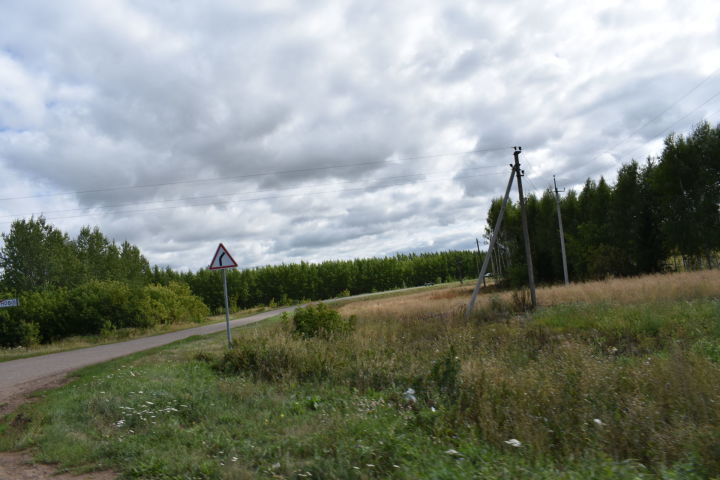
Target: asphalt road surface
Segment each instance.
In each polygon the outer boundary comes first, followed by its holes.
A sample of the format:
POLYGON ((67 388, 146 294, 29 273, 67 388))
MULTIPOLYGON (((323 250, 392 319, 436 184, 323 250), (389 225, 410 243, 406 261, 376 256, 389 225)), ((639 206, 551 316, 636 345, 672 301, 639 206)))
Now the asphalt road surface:
MULTIPOLYGON (((122 342, 15 360, 0 363, 0 414, 7 413, 23 402, 27 394, 36 390, 55 386, 63 383, 67 373, 89 365, 100 363, 141 351, 168 344, 191 336, 208 334, 223 331, 226 327, 224 322, 153 336, 122 342)), ((303 305, 299 305, 269 311, 230 321, 230 327, 236 327, 257 322, 284 312, 289 312, 303 305)), ((389 292, 379 292, 329 300, 327 303, 377 295, 389 292)), ((392 293, 407 290, 415 290, 418 286, 405 289, 393 290, 392 293)))
MULTIPOLYGON (((10 410, 22 401, 24 395, 38 389, 50 387, 61 382, 67 373, 89 365, 100 363, 141 351, 164 345, 196 335, 204 335, 225 330, 226 325, 224 321, 219 323, 117 343, 79 349, 4 362, 0 362, 0 413, 10 410)), ((284 312, 294 310, 297 306, 269 311, 230 321, 231 328, 254 323, 284 312)))

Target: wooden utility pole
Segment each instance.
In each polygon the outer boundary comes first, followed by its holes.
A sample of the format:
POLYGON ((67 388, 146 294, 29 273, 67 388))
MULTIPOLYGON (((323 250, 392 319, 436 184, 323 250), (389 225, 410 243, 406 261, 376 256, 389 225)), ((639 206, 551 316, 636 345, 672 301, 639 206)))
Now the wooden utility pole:
POLYGON ((556 182, 555 177, 553 174, 554 188, 557 208, 557 212, 559 227, 561 250, 562 255, 563 269, 565 285, 569 285, 569 279, 566 256, 565 244, 564 237, 563 224, 561 214, 559 191, 556 182))
POLYGON ((488 252, 484 258, 481 270, 470 300, 466 308, 465 315, 465 319, 469 318, 474 306, 478 293, 489 263, 490 257, 490 252, 492 252, 498 237, 504 214, 515 174, 517 169, 513 167, 511 173, 506 190, 496 222, 490 242, 488 252))
POLYGON ((520 209, 524 241, 528 271, 528 280, 530 291, 532 308, 535 308, 537 304, 534 279, 532 257, 530 247, 530 243, 526 212, 525 209, 525 202, 521 178, 525 173, 520 169, 519 156, 523 147, 516 147, 513 153, 515 162, 514 165, 514 170, 516 174, 520 204, 520 209))

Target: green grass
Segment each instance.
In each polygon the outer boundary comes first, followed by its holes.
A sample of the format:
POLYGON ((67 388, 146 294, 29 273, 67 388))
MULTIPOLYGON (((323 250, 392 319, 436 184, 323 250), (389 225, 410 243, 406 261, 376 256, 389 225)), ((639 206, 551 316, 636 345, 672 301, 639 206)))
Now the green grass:
POLYGON ((80 371, 77 381, 8 416, 0 425, 0 449, 32 448, 38 460, 76 471, 108 468, 122 473, 122 478, 164 479, 267 478, 334 478, 663 479, 711 478, 720 475, 720 367, 717 354, 720 335, 720 301, 709 299, 690 302, 671 302, 623 306, 572 305, 547 308, 530 317, 511 315, 497 322, 466 321, 461 317, 359 318, 354 333, 329 339, 301 337, 293 334, 290 322, 279 318, 234 330, 237 345, 231 352, 224 349, 223 334, 197 338, 80 371), (404 394, 409 387, 415 389, 415 401, 404 394), (519 448, 505 443, 512 438, 521 441, 519 448))

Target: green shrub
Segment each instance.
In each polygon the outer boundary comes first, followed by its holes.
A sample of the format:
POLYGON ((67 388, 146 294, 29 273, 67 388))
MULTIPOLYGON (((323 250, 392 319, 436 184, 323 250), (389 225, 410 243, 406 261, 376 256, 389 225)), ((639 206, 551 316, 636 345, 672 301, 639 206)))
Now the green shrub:
POLYGON ((334 335, 343 334, 350 332, 354 329, 355 319, 354 315, 348 318, 343 317, 340 313, 335 310, 331 309, 323 302, 295 310, 293 321, 295 333, 307 338, 314 337, 328 338, 334 335))
POLYGON ((67 309, 64 313, 68 327, 65 335, 97 334, 112 329, 138 326, 138 295, 126 284, 115 281, 98 281, 94 280, 83 284, 71 290, 68 297, 67 309))
POLYGON ((190 288, 187 284, 178 282, 170 282, 166 288, 172 291, 176 298, 176 308, 173 322, 202 322, 210 313, 209 308, 205 305, 199 297, 193 294, 190 288))
POLYGON ((24 345, 39 341, 45 343, 73 335, 91 335, 121 328, 147 328, 160 324, 199 322, 209 315, 209 310, 198 297, 192 294, 189 287, 184 283, 170 282, 167 286, 153 285, 142 287, 132 286, 122 282, 92 280, 71 289, 53 288, 23 293, 19 296, 20 306, 2 311, 3 324, 0 328, 0 345, 24 345))
POLYGON ((6 311, 0 311, 0 347, 6 347, 29 346, 38 343, 39 339, 39 327, 35 324, 12 318, 10 314, 6 311))
POLYGON ((54 288, 41 291, 27 292, 19 295, 20 305, 8 310, 9 317, 18 322, 31 323, 38 326, 38 339, 42 344, 67 335, 67 319, 64 313, 67 308, 68 290, 64 288, 54 288))
POLYGON ((170 282, 167 286, 157 285, 149 285, 143 288, 142 295, 142 300, 139 306, 138 326, 151 326, 157 324, 167 324, 193 322, 199 322, 209 315, 209 310, 197 296, 193 295, 186 284, 174 282, 170 282))

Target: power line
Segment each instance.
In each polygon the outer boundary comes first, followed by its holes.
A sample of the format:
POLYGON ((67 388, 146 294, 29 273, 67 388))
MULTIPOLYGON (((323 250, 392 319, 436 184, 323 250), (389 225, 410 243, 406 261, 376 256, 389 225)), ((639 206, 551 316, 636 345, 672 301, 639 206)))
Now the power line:
MULTIPOLYGON (((77 195, 108 192, 112 191, 162 187, 167 186, 213 182, 245 179, 276 175, 287 175, 342 168, 376 165, 391 163, 389 159, 377 161, 343 164, 279 171, 254 173, 232 176, 219 177, 204 179, 180 180, 176 181, 150 184, 117 186, 94 189, 64 192, 0 198, 0 201, 16 200, 69 195, 77 195)), ((505 150, 512 147, 494 147, 492 148, 485 148, 462 152, 434 154, 399 158, 397 161, 402 162, 412 160, 457 156, 505 150)))
MULTIPOLYGON (((355 181, 349 180, 348 181, 316 184, 312 185, 294 185, 281 188, 277 188, 220 194, 200 196, 185 197, 163 200, 156 200, 141 202, 127 202, 110 205, 102 205, 91 207, 76 208, 37 212, 29 212, 1 215, 0 218, 7 218, 24 217, 37 214, 52 214, 59 213, 80 212, 100 209, 104 211, 130 206, 150 205, 184 201, 208 200, 208 199, 242 195, 248 195, 260 193, 307 188, 321 187, 329 185, 355 183, 355 181)), ((428 172, 421 172, 405 175, 380 178, 375 181, 407 179, 418 177, 422 178, 426 176, 428 172)), ((478 167, 476 168, 468 168, 460 170, 450 177, 444 176, 441 178, 452 178, 461 172, 472 170, 485 170, 498 167, 478 167)))
POLYGON ((672 103, 669 107, 650 119, 643 122, 636 128, 633 131, 626 135, 626 138, 607 151, 609 152, 613 152, 620 146, 628 141, 634 135, 644 127, 656 121, 700 87, 717 73, 720 72, 720 67, 711 73, 693 87, 687 92, 672 103))
MULTIPOLYGON (((545 189, 541 189, 537 187, 537 186, 532 179, 528 176, 526 176, 527 179, 533 187, 535 191, 539 191, 544 192, 545 189)), ((524 160, 526 165, 530 167, 531 170, 535 170, 535 168, 533 164, 529 161, 527 157, 526 156, 524 160)))
MULTIPOLYGON (((656 134, 651 137, 656 138, 663 134, 674 127, 679 123, 687 118, 693 114, 708 103, 719 96, 720 96, 720 90, 695 108, 679 119, 674 122, 669 126, 660 131, 656 134)), ((630 155, 630 157, 639 151, 642 147, 632 150, 630 155)))
POLYGON ((698 83, 695 85, 688 91, 677 99, 668 107, 660 113, 650 119, 643 122, 622 140, 612 147, 593 157, 591 163, 598 159, 602 154, 607 153, 611 154, 615 153, 616 149, 631 139, 633 135, 646 126, 656 121, 696 90, 716 74, 720 72, 720 68, 717 68, 698 83))
MULTIPOLYGON (((320 195, 335 193, 341 193, 357 191, 364 191, 371 188, 399 186, 406 185, 413 185, 421 183, 431 183, 445 180, 449 178, 455 179, 459 179, 483 177, 495 175, 506 175, 506 171, 478 175, 474 175, 446 177, 440 180, 432 180, 412 182, 399 182, 346 189, 332 190, 320 192, 315 192, 295 193, 283 195, 278 195, 254 198, 233 200, 224 202, 212 202, 188 205, 170 206, 133 210, 123 210, 116 213, 123 214, 140 213, 163 210, 170 210, 182 208, 191 208, 205 206, 209 206, 230 205, 234 204, 254 201, 278 199, 279 198, 300 197, 320 195)), ((48 220, 56 220, 77 218, 90 217, 101 215, 104 212, 96 213, 92 213, 48 218, 48 220)), ((12 221, 0 222, 0 223, 1 224, 11 224, 12 221)))
POLYGON ((543 191, 542 189, 538 188, 532 179, 528 176, 526 177, 529 182, 532 186, 534 190, 534 192, 539 191, 543 191))

